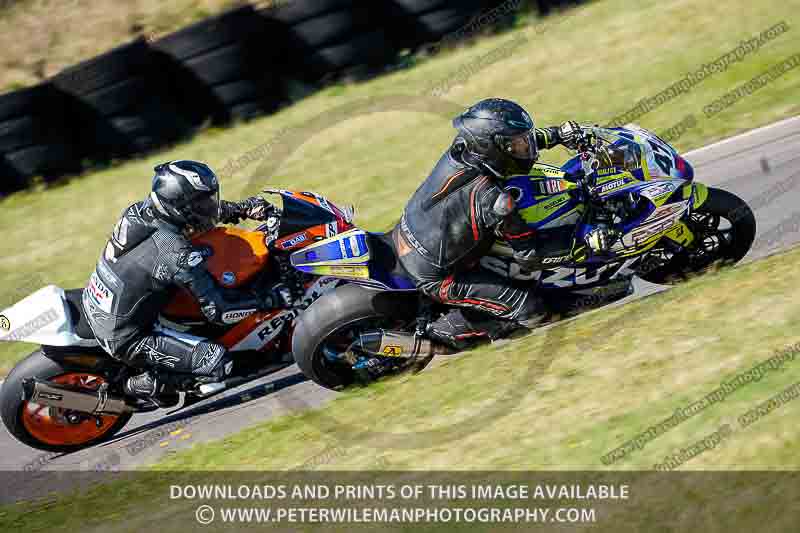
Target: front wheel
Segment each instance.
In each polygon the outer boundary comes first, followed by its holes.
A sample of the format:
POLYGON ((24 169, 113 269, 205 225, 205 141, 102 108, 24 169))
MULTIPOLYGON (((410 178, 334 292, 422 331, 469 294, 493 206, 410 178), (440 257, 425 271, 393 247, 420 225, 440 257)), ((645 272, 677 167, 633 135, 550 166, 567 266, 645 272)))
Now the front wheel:
POLYGON ((324 295, 301 314, 293 334, 292 347, 293 356, 304 375, 322 387, 338 390, 353 383, 356 377, 352 366, 336 357, 348 348, 361 332, 377 329, 394 329, 415 321, 418 301, 416 293, 381 292, 364 288, 354 284, 348 284, 337 288, 333 291, 324 295))
POLYGON ((22 399, 22 381, 34 377, 65 385, 69 385, 94 391, 107 380, 101 373, 84 369, 66 367, 44 355, 40 349, 31 354, 17 365, 7 377, 0 391, 0 414, 7 429, 19 441, 31 447, 47 451, 66 453, 88 447, 108 439, 120 431, 131 418, 132 413, 117 415, 90 415, 36 404, 22 399))
POLYGON ((693 211, 686 223, 696 239, 681 253, 671 253, 663 250, 659 253, 649 254, 637 275, 647 281, 659 284, 673 284, 687 279, 690 275, 704 272, 713 264, 731 265, 741 260, 749 251, 756 235, 756 223, 754 214, 746 202, 734 194, 721 189, 709 187, 706 201, 693 211))

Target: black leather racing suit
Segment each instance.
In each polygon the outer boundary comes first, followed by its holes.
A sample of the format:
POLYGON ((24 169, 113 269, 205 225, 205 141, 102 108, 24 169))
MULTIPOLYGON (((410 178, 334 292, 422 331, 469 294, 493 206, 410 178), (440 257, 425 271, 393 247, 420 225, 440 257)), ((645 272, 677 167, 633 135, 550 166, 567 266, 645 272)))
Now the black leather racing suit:
MULTIPOLYGON (((419 289, 432 298, 446 304, 459 307, 444 315, 429 326, 429 335, 460 350, 481 338, 495 338, 522 324, 531 324, 541 319, 543 312, 540 300, 531 289, 515 287, 508 279, 476 267, 480 258, 487 253, 499 234, 511 245, 518 260, 528 265, 542 261, 542 249, 546 255, 561 254, 565 245, 568 251, 571 233, 557 246, 543 242, 542 236, 530 229, 516 211, 513 197, 498 185, 493 174, 480 160, 465 150, 465 145, 457 138, 407 204, 399 224, 393 231, 393 237, 401 264, 414 279, 419 289)), ((556 128, 536 129, 538 147, 549 148, 561 142, 556 128)))
POLYGON ((205 267, 203 251, 193 248, 178 228, 155 218, 148 202, 140 202, 127 208, 114 230, 83 294, 83 307, 90 326, 101 345, 110 355, 132 366, 140 368, 159 367, 173 372, 209 375, 219 364, 227 352, 223 346, 203 339, 156 328, 157 317, 177 286, 187 288, 197 299, 206 318, 213 323, 223 323, 225 315, 232 311, 256 310, 264 306, 253 295, 227 290, 225 296, 205 267))

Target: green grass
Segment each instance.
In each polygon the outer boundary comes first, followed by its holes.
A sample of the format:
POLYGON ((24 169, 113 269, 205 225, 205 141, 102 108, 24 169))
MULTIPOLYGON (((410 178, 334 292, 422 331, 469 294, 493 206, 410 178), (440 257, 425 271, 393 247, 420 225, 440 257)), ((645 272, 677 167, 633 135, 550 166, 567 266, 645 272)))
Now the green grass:
MULTIPOLYGON (((698 124, 675 142, 680 149, 688 149, 799 113, 800 68, 795 70, 711 119, 702 118, 703 106, 800 49, 800 0, 772 0, 756 3, 736 0, 720 3, 709 0, 644 1, 634 4, 620 0, 604 0, 541 22, 531 15, 522 18, 516 30, 418 62, 413 67, 360 84, 335 86, 312 95, 278 113, 229 130, 210 130, 183 145, 112 168, 83 176, 57 187, 18 194, 0 201, 0 224, 5 237, 0 244, 0 309, 48 282, 67 287, 83 287, 112 227, 125 206, 146 196, 154 164, 168 159, 191 158, 206 161, 218 170, 247 153, 262 153, 262 158, 223 178, 223 193, 230 200, 269 186, 315 190, 342 204, 356 204, 359 223, 371 229, 387 229, 398 218, 401 208, 454 136, 449 122, 455 111, 483 97, 496 96, 516 99, 533 113, 538 125, 554 124, 566 119, 603 122, 674 83, 686 74, 784 19, 792 29, 741 61, 638 120, 643 126, 657 131, 670 127, 691 112, 698 115, 698 124), (419 97, 521 34, 528 40, 517 51, 477 70, 430 107, 411 106, 432 111, 380 111, 399 95, 419 97), (361 100, 375 98, 374 113, 365 114, 361 100), (346 105, 354 105, 356 111, 340 112, 346 105)), ((0 346, 0 374, 5 373, 32 348, 20 344, 0 346)), ((563 161, 566 152, 558 149, 546 155, 548 161, 563 161)))

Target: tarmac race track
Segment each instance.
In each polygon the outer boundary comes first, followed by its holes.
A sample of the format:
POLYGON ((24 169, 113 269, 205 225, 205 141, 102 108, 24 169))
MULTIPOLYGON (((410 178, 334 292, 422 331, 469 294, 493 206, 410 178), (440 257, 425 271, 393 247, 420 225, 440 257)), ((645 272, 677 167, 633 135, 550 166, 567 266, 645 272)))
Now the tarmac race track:
MULTIPOLYGON (((4 426, 0 431, 0 471, 49 470, 83 471, 88 470, 127 470, 157 460, 168 452, 185 448, 195 443, 221 438, 269 418, 327 402, 335 393, 321 388, 306 380, 294 365, 177 413, 161 412, 134 416, 128 427, 112 441, 91 449, 67 455, 49 454, 23 446, 10 436, 4 426)), ((800 117, 796 117, 690 152, 685 156, 694 167, 697 180, 735 193, 750 203, 756 213, 758 232, 754 246, 746 260, 752 260, 791 246, 800 240, 800 117)), ((24 483, 4 488, 0 503, 44 494, 24 483)), ((637 280, 635 298, 664 288, 637 280)))

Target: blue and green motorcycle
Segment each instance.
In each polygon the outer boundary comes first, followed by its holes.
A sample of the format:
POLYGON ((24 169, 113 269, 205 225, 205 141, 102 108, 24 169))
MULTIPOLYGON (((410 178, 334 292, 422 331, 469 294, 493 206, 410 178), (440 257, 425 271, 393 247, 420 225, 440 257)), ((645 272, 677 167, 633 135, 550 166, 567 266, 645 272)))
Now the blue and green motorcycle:
MULTIPOLYGON (((744 201, 732 193, 695 182, 693 168, 673 147, 642 127, 631 125, 621 128, 586 126, 575 156, 560 167, 537 163, 529 175, 512 177, 505 186, 516 197, 518 210, 532 228, 540 230, 567 226, 575 227, 577 243, 601 225, 616 237, 607 252, 550 259, 552 267, 530 273, 515 262, 508 244, 498 241, 480 265, 519 284, 534 286, 556 318, 601 306, 631 294, 634 275, 656 284, 672 284, 708 270, 713 265, 735 264, 748 253, 757 231, 753 212, 744 201)), ((437 349, 416 333, 419 324, 447 310, 444 306, 422 296, 399 264, 390 236, 354 229, 298 250, 290 258, 295 269, 314 274, 337 277, 347 281, 315 302, 299 319, 293 337, 293 355, 304 374, 321 386, 334 389, 348 385, 362 375, 373 377, 406 368, 425 366, 437 349)))

